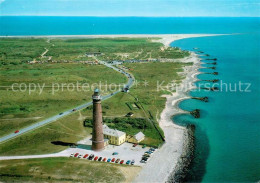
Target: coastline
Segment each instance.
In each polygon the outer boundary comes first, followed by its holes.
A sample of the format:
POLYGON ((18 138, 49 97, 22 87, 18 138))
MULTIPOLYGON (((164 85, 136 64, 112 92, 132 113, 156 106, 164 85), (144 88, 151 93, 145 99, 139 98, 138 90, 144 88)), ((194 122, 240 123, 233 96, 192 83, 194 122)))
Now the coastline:
POLYGON ((187 66, 183 68, 185 70, 181 74, 186 75, 185 79, 182 80, 181 85, 187 87, 185 91, 182 90, 178 91, 178 90, 170 95, 161 96, 166 98, 166 105, 164 110, 162 111, 160 119, 159 124, 165 134, 165 142, 161 148, 156 152, 154 154, 150 161, 149 160, 135 179, 134 182, 174 182, 178 178, 177 173, 178 175, 190 160, 186 158, 189 161, 182 161, 182 157, 188 157, 192 156, 193 148, 193 133, 191 129, 175 124, 171 117, 179 114, 188 113, 187 111, 184 111, 177 106, 182 101, 189 98, 188 92, 192 89, 196 88, 194 83, 198 80, 196 76, 201 73, 198 70, 201 64, 199 56, 193 52, 191 52, 191 56, 182 60, 182 62, 193 62, 193 66, 187 66))
POLYGON ((172 42, 176 40, 182 39, 196 37, 200 37, 215 36, 230 35, 228 34, 115 34, 113 35, 34 35, 14 36, 0 36, 0 38, 51 38, 49 39, 54 38, 159 38, 161 39, 152 40, 155 42, 159 42, 163 44, 164 44, 165 47, 169 47, 172 42))

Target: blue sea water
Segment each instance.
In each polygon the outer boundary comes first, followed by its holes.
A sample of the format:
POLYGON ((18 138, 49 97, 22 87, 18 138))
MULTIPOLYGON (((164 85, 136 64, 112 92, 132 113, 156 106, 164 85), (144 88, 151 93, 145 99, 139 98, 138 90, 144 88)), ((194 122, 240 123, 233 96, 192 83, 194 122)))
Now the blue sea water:
POLYGON ((6 36, 7 35, 64 35, 109 34, 154 34, 177 33, 181 34, 196 33, 239 33, 256 32, 259 30, 260 22, 259 18, 161 18, 129 17, 111 17, 107 18, 101 17, 54 17, 42 16, 44 17, 30 16, 0 16, 0 35, 6 36))
MULTIPOLYGON (((207 103, 201 101, 189 99, 180 103, 180 107, 186 110, 202 109, 201 119, 196 119, 188 115, 180 115, 173 118, 179 124, 196 124, 196 153, 195 160, 191 174, 191 180, 195 181, 210 182, 255 182, 260 180, 260 94, 260 44, 260 34, 246 34, 216 37, 198 38, 185 39, 174 42, 171 46, 177 46, 187 50, 193 50, 194 47, 198 47, 203 51, 211 55, 210 58, 217 58, 216 70, 220 74, 216 76, 214 75, 202 74, 197 77, 202 80, 215 79, 219 79, 224 83, 231 84, 229 91, 225 91, 227 87, 223 84, 223 91, 218 91, 212 92, 201 90, 190 91, 190 96, 209 96, 209 102, 207 103), (239 82, 244 83, 240 92, 238 86, 239 82), (248 92, 244 91, 247 87, 247 83, 251 83, 248 92), (235 92, 235 83, 237 87, 235 92)), ((198 81, 197 86, 203 82, 198 81)), ((202 68, 201 71, 209 72, 202 68)), ((213 61, 203 61, 207 63, 213 61)))
MULTIPOLYGON (((224 91, 220 92, 194 91, 189 92, 191 96, 209 96, 209 102, 207 103, 192 99, 186 100, 180 103, 180 107, 187 110, 201 109, 201 119, 196 119, 189 115, 179 115, 173 118, 175 122, 182 125, 189 124, 195 124, 196 148, 195 157, 189 179, 191 181, 214 182, 254 182, 260 180, 260 70, 260 18, 168 18, 112 17, 108 18, 100 17, 0 17, 0 35, 4 36, 9 35, 73 35, 96 34, 165 34, 178 33, 182 34, 203 33, 214 33, 218 34, 233 33, 238 33, 233 35, 210 37, 194 38, 179 40, 171 44, 186 50, 192 50, 196 47, 208 54, 210 54, 210 58, 217 58, 216 72, 219 72, 219 75, 202 74, 197 77, 202 80, 215 79, 219 79, 225 83, 232 83, 232 88, 240 82, 252 84, 249 88, 250 92, 241 92, 224 91)), ((201 69, 201 71, 212 72, 210 69, 201 69)), ((201 81, 196 83, 198 85, 203 82, 201 81)), ((245 84, 241 89, 245 89, 245 84)))

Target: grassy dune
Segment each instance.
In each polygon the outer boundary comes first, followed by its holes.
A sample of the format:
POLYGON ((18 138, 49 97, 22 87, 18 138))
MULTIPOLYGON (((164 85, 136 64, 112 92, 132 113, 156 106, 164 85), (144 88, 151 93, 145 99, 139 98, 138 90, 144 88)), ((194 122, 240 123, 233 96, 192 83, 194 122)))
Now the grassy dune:
POLYGON ((40 56, 41 54, 44 50, 44 48, 48 48, 51 44, 47 43, 47 39, 43 39, 23 38, 24 39, 16 38, 18 39, 12 38, 0 38, 0 63, 3 65, 9 65, 7 64, 16 65, 22 63, 26 63, 27 61, 32 60, 40 56))
POLYGON ((0 64, 4 65, 8 64, 15 65, 28 62, 33 60, 40 61, 47 61, 51 56, 51 60, 56 62, 73 61, 92 61, 96 59, 84 56, 86 52, 100 52, 103 54, 97 57, 98 59, 106 61, 116 60, 120 60, 139 59, 144 60, 149 59, 170 58, 168 59, 178 58, 182 58, 189 55, 189 53, 185 51, 182 51, 177 48, 160 49, 164 46, 160 43, 156 42, 152 42, 150 38, 113 38, 85 39, 75 39, 71 38, 65 39, 59 39, 55 38, 51 39, 25 38, 14 39, 12 38, 0 38, 0 64), (47 48, 48 52, 42 58, 42 52, 43 54, 47 48))
POLYGON ((91 60, 91 59, 84 56, 86 52, 100 52, 104 55, 96 57, 102 60, 108 61, 113 60, 141 59, 144 60, 150 58, 182 58, 188 55, 188 52, 181 51, 177 48, 169 48, 165 50, 161 51, 162 44, 155 42, 151 42, 151 39, 139 38, 105 38, 101 38, 99 39, 53 39, 49 42, 53 45, 47 55, 48 56, 53 56, 54 60, 91 60))
POLYGON ((68 143, 75 143, 80 140, 90 135, 91 129, 83 127, 83 122, 84 118, 81 118, 81 113, 75 112, 74 114, 67 116, 56 121, 43 127, 41 127, 33 131, 26 134, 20 136, 14 139, 0 145, 0 155, 17 155, 44 154, 58 152, 70 147, 65 145, 58 145, 54 142, 58 141, 68 143))
MULTIPOLYGON (((0 103, 0 137, 15 130, 59 113, 67 109, 70 109, 86 102, 91 101, 92 90, 95 86, 87 88, 83 91, 82 87, 80 88, 76 88, 78 82, 80 87, 84 82, 90 85, 97 83, 107 84, 114 83, 119 84, 124 83, 128 80, 120 74, 102 65, 91 65, 67 63, 68 64, 38 64, 32 65, 24 64, 12 66, 7 65, 0 68, 0 85, 5 86, 10 88, 0 88, 0 94, 1 98, 0 103), (15 91, 11 90, 10 86, 14 83, 19 83, 17 84, 25 83, 28 87, 29 83, 33 83, 37 85, 36 89, 30 93, 27 89, 25 92, 19 91, 19 87, 15 87, 15 91), (66 87, 71 82, 75 87, 72 92, 73 87, 66 87), (42 94, 38 85, 44 87, 42 94), (65 87, 61 87, 63 83, 65 87), (52 86, 56 87, 53 90, 52 86)), ((25 90, 23 86, 21 90, 25 90)))
POLYGON ((37 159, 19 160, 15 160, 1 161, 0 170, 0 182, 54 182, 116 182, 121 182, 126 181, 126 177, 129 179, 128 174, 133 172, 136 172, 140 169, 137 167, 132 167, 128 166, 127 171, 122 171, 120 167, 114 164, 109 163, 97 162, 91 162, 87 160, 83 160, 72 158, 47 158, 45 159, 37 159), (123 175, 127 173, 127 175, 123 175))

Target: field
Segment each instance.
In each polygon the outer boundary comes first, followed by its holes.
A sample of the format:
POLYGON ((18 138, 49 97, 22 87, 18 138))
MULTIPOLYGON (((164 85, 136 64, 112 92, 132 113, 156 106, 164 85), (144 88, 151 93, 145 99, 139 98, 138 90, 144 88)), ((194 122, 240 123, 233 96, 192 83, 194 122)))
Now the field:
POLYGON ((122 182, 126 181, 129 182, 134 177, 129 175, 137 173, 140 168, 136 167, 124 166, 119 166, 114 164, 99 162, 91 162, 87 160, 74 159, 66 158, 47 158, 45 159, 37 159, 19 160, 15 160, 1 161, 0 170, 0 182, 54 182, 54 183, 59 182, 122 182))
POLYGON ((0 145, 0 155, 19 155, 42 154, 53 153, 61 151, 69 147, 69 145, 65 145, 57 142, 61 142, 71 144, 76 143, 80 140, 90 135, 91 129, 83 127, 83 122, 84 118, 82 116, 80 112, 75 112, 77 113, 72 114, 43 127, 37 129, 29 133, 20 136, 14 139, 0 145))
POLYGON ((18 39, 0 38, 0 63, 3 65, 15 65, 23 63, 27 63, 27 62, 39 57, 44 50, 44 48, 49 47, 49 44, 46 39, 36 39, 30 38, 18 39))
MULTIPOLYGON (((0 97, 0 136, 4 135, 31 124, 62 112, 67 109, 71 109, 76 106, 91 101, 91 96, 95 87, 100 84, 104 85, 112 83, 119 84, 123 84, 127 81, 125 77, 118 73, 102 65, 93 65, 70 63, 53 64, 47 63, 45 64, 29 64, 7 65, 0 66, 0 97), (29 86, 32 83, 32 91, 25 90, 25 86, 29 86), (90 86, 82 89, 82 87, 85 82, 90 86), (14 90, 11 89, 11 86, 16 83, 14 90), (22 86, 20 91, 20 86, 22 86)), ((108 94, 110 90, 104 91, 104 94, 108 94)))
POLYGON ((103 54, 97 57, 98 59, 106 61, 121 60, 130 60, 132 59, 143 60, 151 58, 181 58, 189 54, 186 52, 182 52, 176 48, 169 48, 165 50, 161 50, 162 45, 159 43, 151 42, 151 39, 137 38, 131 38, 104 39, 99 39, 53 39, 49 42, 53 45, 47 55, 48 56, 53 56, 53 60, 78 60, 76 61, 85 60, 92 60, 91 58, 85 57, 85 52, 99 52, 103 54))
MULTIPOLYGON (((90 101, 93 90, 84 91, 80 90, 78 86, 72 91, 68 88, 60 89, 61 84, 77 83, 81 84, 85 83, 92 84, 96 83, 107 84, 113 83, 118 84, 126 83, 126 78, 113 70, 101 65, 83 64, 80 60, 96 60, 96 59, 108 61, 116 58, 121 60, 128 59, 168 58, 173 60, 169 62, 126 63, 122 65, 127 68, 134 75, 136 83, 131 89, 129 93, 120 93, 102 103, 104 121, 109 121, 109 127, 117 126, 121 130, 126 132, 131 135, 141 131, 147 136, 142 143, 152 146, 159 146, 163 141, 163 132, 159 127, 158 121, 165 104, 165 99, 161 96, 170 92, 166 89, 158 89, 158 83, 164 82, 163 86, 172 82, 179 83, 182 78, 179 74, 184 66, 189 64, 174 62, 174 59, 187 56, 190 53, 174 48, 163 49, 162 43, 153 42, 149 39, 139 38, 137 39, 121 38, 116 39, 1 39, 0 45, 1 45, 0 57, 2 66, 0 69, 1 98, 0 113, 0 130, 1 136, 9 133, 38 121, 72 108, 83 103, 90 101), (30 93, 28 91, 22 92, 9 91, 13 83, 24 84, 28 85, 32 83, 45 86, 42 91, 38 88, 30 93), (138 122, 132 122, 125 117, 128 112, 133 112, 133 118, 142 119, 138 122), (95 57, 86 57, 85 52, 97 52, 102 54, 95 57), (54 87, 54 93, 53 92, 53 83, 59 85, 54 87), (55 90, 59 86, 60 91, 55 90)), ((66 149, 67 146, 58 145, 52 142, 75 143, 90 134, 92 128, 83 126, 83 120, 92 118, 92 106, 65 117, 57 121, 26 134, 8 142, 0 145, 0 155, 41 154, 57 152, 66 149)), ((101 89, 103 95, 110 93, 110 91, 105 91, 101 89)), ((13 88, 17 90, 19 85, 13 88)))
POLYGON ((169 48, 165 49, 161 43, 151 41, 151 39, 143 38, 117 38, 81 39, 71 39, 73 38, 65 39, 47 39, 25 38, 21 39, 0 38, 0 64, 5 65, 14 65, 36 61, 37 62, 68 62, 91 61, 95 61, 95 58, 91 57, 86 57, 85 54, 95 52, 102 53, 97 58, 104 61, 123 60, 133 60, 131 59, 141 60, 167 58, 171 59, 182 58, 189 55, 187 51, 182 51, 177 48, 169 48))

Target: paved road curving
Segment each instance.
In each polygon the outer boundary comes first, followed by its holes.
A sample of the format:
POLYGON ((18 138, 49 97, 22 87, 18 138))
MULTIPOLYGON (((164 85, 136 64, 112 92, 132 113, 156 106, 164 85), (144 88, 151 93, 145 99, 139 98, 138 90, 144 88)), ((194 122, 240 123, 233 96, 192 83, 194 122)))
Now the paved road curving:
MULTIPOLYGON (((64 112, 60 115, 58 114, 52 117, 48 118, 44 120, 33 124, 29 126, 19 130, 19 133, 12 133, 8 135, 4 136, 0 138, 0 143, 2 143, 10 140, 16 137, 41 127, 45 125, 55 121, 61 118, 76 112, 71 109, 64 112)), ((134 77, 130 74, 122 70, 115 67, 108 63, 103 61, 99 61, 100 64, 102 64, 123 74, 128 78, 128 81, 126 85, 125 83, 125 87, 131 88, 134 82, 134 77)), ((74 108, 74 109, 79 110, 80 110, 92 105, 92 101, 89 102, 84 104, 74 108)), ((110 98, 120 92, 122 91, 120 90, 104 96, 103 95, 102 100, 105 100, 110 98)))

